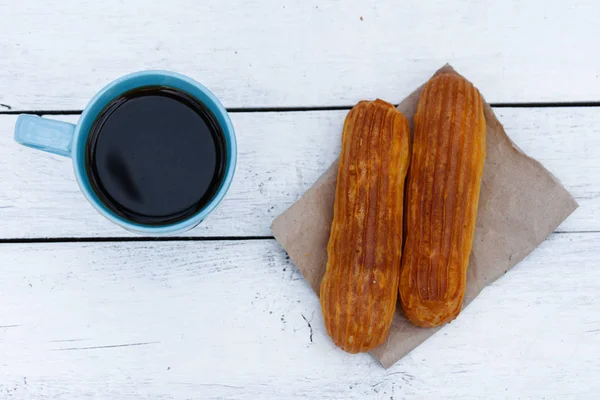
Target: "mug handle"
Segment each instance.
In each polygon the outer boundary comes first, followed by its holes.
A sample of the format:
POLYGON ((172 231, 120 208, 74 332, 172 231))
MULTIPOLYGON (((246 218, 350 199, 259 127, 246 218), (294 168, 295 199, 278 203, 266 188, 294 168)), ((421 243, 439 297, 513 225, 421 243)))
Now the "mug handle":
POLYGON ((15 132, 14 137, 17 142, 25 146, 67 157, 71 157, 71 149, 76 125, 69 123, 55 120, 47 119, 32 115, 23 114, 18 117, 15 127, 15 132))

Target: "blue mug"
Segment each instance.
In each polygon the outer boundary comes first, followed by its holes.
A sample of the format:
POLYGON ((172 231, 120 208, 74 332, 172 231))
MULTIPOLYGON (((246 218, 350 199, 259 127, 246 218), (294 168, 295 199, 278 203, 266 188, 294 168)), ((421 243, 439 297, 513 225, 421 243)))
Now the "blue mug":
POLYGON ((15 128, 15 140, 23 145, 67 157, 72 159, 76 178, 81 190, 87 199, 100 213, 113 222, 132 232, 148 235, 164 235, 181 233, 198 225, 223 199, 231 184, 235 171, 237 155, 236 139, 233 126, 226 110, 215 96, 206 87, 184 75, 166 71, 143 71, 130 74, 113 81, 96 94, 83 111, 77 124, 73 124, 24 114, 19 116, 15 128), (89 132, 94 122, 107 105, 120 96, 132 90, 150 86, 162 86, 180 90, 200 102, 212 113, 220 127, 224 137, 226 157, 225 170, 220 185, 213 196, 199 211, 185 219, 168 225, 145 225, 128 220, 110 210, 98 197, 92 187, 86 171, 86 144, 89 132))

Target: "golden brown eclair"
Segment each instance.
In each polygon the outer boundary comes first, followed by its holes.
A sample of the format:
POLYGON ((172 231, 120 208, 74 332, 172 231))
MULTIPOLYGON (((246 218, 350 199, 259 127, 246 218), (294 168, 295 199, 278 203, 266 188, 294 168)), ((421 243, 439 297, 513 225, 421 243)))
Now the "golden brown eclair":
POLYGON ((406 228, 399 289, 402 307, 408 319, 417 326, 428 327, 438 326, 454 319, 460 312, 466 286, 466 275, 475 227, 481 180, 484 166, 486 130, 482 99, 478 90, 467 80, 457 74, 439 74, 428 82, 420 98, 414 121, 414 133, 411 163, 407 181, 406 228))
POLYGON ((387 336, 396 307, 401 255, 404 184, 410 156, 409 145, 410 136, 407 118, 391 104, 378 99, 372 102, 360 101, 347 115, 344 126, 334 208, 334 214, 328 246, 328 260, 325 274, 320 287, 321 304, 327 331, 334 343, 349 353, 365 352, 382 344, 387 336))

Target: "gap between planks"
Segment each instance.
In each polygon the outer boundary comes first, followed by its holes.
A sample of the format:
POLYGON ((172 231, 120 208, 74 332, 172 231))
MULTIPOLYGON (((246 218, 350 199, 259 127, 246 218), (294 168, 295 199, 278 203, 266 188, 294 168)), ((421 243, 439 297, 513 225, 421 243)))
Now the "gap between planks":
POLYGON ((86 243, 101 242, 105 243, 110 242, 163 242, 186 241, 246 241, 269 240, 274 240, 274 236, 216 236, 194 237, 185 236, 181 237, 174 236, 172 237, 157 237, 141 236, 139 237, 67 237, 45 238, 14 238, 0 239, 0 244, 15 244, 38 243, 86 243))
MULTIPOLYGON (((194 237, 185 236, 181 237, 157 237, 142 236, 138 237, 67 237, 45 238, 16 238, 0 239, 0 244, 16 244, 39 243, 89 243, 136 242, 184 242, 191 241, 202 242, 225 241, 252 241, 275 240, 275 236, 216 236, 194 237)), ((561 234, 589 234, 600 233, 600 230, 561 231, 557 230, 548 235, 561 234)))
MULTIPOLYGON (((354 105, 340 105, 336 106, 302 106, 280 107, 255 107, 227 108, 227 111, 231 113, 290 112, 315 111, 327 111, 350 110, 354 105)), ((489 103, 491 107, 496 108, 558 108, 581 107, 600 107, 600 101, 584 101, 580 102, 553 102, 507 103, 489 103)), ((13 110, 10 108, 6 111, 0 111, 0 115, 15 115, 22 114, 45 115, 80 115, 83 110, 13 110)))

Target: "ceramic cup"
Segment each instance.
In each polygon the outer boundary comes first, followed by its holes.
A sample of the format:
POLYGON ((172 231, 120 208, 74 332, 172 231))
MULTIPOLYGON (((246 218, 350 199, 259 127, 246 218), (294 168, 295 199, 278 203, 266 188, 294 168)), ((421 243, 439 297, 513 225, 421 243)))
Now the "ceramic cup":
POLYGON ((76 124, 58 121, 25 114, 19 116, 15 128, 15 140, 22 145, 67 157, 72 159, 76 179, 82 192, 90 203, 103 215, 111 221, 130 231, 146 235, 166 235, 184 232, 199 224, 223 199, 231 184, 236 166, 237 148, 234 129, 226 110, 218 100, 206 87, 184 75, 166 71, 143 71, 130 74, 113 81, 96 94, 85 108, 76 124), (225 141, 226 161, 224 174, 219 186, 212 198, 198 212, 183 220, 167 225, 145 225, 127 220, 113 212, 100 200, 92 188, 86 170, 86 146, 87 138, 93 123, 106 106, 118 97, 129 91, 150 86, 162 86, 177 89, 188 94, 204 105, 214 116, 222 131, 225 141))

